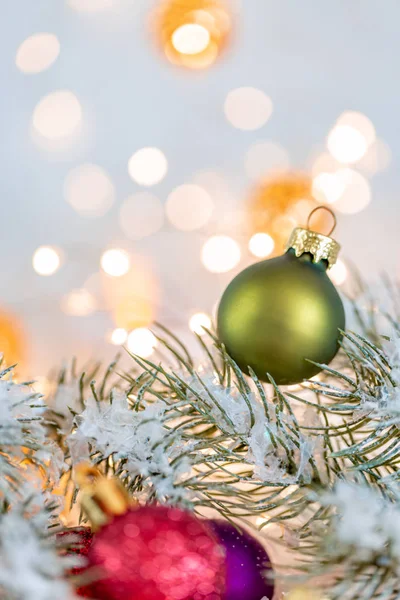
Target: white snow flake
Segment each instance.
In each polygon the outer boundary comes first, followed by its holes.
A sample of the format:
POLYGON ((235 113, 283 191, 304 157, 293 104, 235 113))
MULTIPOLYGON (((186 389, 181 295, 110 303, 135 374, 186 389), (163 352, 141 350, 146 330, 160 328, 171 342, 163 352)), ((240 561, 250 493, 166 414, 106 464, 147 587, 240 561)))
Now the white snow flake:
POLYGON ((54 542, 45 536, 48 515, 38 506, 30 505, 33 514, 26 514, 25 509, 20 506, 14 506, 11 511, 0 516, 0 596, 12 600, 72 600, 75 596, 70 586, 63 577, 65 569, 73 564, 70 557, 60 557, 57 553, 54 542))
POLYGON ((345 481, 339 481, 332 492, 325 494, 322 498, 322 505, 330 505, 336 508, 336 513, 333 519, 333 529, 330 541, 332 554, 338 556, 347 554, 352 561, 371 563, 378 559, 383 563, 394 562, 397 570, 400 574, 400 505, 385 498, 376 490, 366 485, 345 481))
POLYGON ((126 459, 125 467, 132 477, 141 476, 150 480, 159 498, 167 497, 172 498, 183 493, 175 488, 183 475, 190 471, 189 459, 174 461, 174 467, 170 462, 186 450, 179 437, 164 426, 165 404, 160 401, 143 405, 142 410, 136 411, 129 407, 126 397, 122 394, 114 394, 112 403, 98 402, 92 398, 87 403, 84 412, 76 417, 77 429, 68 439, 72 457, 76 462, 87 457, 90 450, 99 452, 105 457, 113 456, 117 459, 126 459))

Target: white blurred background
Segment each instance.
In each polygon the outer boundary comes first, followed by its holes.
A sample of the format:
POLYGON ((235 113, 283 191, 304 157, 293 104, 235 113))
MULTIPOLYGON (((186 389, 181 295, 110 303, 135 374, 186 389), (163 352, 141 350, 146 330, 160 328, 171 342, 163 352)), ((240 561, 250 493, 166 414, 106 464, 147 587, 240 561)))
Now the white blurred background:
POLYGON ((28 376, 43 378, 51 367, 71 357, 109 360, 125 341, 133 351, 150 356, 155 341, 148 330, 154 318, 184 336, 212 317, 220 294, 231 278, 252 261, 281 252, 282 240, 294 224, 303 222, 315 200, 331 205, 339 217, 335 237, 343 246, 340 266, 332 277, 340 286, 346 286, 346 265, 355 264, 367 280, 373 281, 383 269, 396 277, 399 266, 399 204, 400 178, 396 164, 400 149, 399 121, 400 89, 395 65, 400 49, 398 30, 400 6, 396 0, 279 1, 267 0, 175 0, 175 9, 160 0, 15 0, 2 3, 1 70, 1 214, 0 341, 9 351, 9 362, 18 360, 28 376), (299 177, 300 187, 290 199, 290 185, 299 177), (186 4, 191 15, 187 23, 179 10, 186 4), (269 186, 278 181, 277 200, 269 186))

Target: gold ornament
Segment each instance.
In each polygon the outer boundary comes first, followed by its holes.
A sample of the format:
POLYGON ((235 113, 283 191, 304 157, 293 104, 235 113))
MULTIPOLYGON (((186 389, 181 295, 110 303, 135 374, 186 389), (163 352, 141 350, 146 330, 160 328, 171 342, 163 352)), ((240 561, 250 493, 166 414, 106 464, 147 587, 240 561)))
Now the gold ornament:
POLYGON ((75 469, 75 480, 81 491, 80 505, 82 509, 91 522, 92 530, 96 531, 111 520, 115 516, 125 514, 129 507, 137 503, 130 498, 126 490, 120 481, 117 477, 109 478, 105 477, 97 468, 85 462, 77 465, 75 469))
MULTIPOLYGON (((251 234, 263 232, 268 234, 273 238, 275 245, 274 254, 278 255, 285 249, 285 245, 289 235, 296 226, 304 226, 311 211, 319 205, 312 195, 312 179, 308 174, 300 172, 286 172, 267 178, 261 182, 250 197, 248 204, 248 221, 251 234)), ((316 230, 326 227, 326 217, 320 214, 313 225, 316 230)))
POLYGON ((225 0, 161 0, 160 6, 154 14, 154 27, 158 42, 169 61, 174 64, 192 69, 203 69, 212 65, 220 55, 226 45, 231 32, 232 24, 232 18, 225 0))
POLYGON ((334 220, 334 224, 331 230, 326 236, 309 229, 311 218, 315 212, 322 207, 317 207, 309 215, 306 229, 298 227, 293 231, 289 239, 286 249, 292 248, 295 251, 296 257, 300 257, 303 253, 308 253, 312 255, 314 264, 322 260, 327 260, 329 269, 335 264, 340 250, 340 246, 333 238, 329 237, 336 226, 336 218, 334 214, 330 209, 326 209, 330 213, 334 220))

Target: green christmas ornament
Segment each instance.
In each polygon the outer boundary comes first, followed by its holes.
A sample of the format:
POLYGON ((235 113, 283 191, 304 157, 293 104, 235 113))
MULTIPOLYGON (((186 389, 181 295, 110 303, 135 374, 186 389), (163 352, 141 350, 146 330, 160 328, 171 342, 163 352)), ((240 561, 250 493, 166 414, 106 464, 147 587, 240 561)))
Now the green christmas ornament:
POLYGON ((309 361, 327 364, 333 359, 339 349, 340 329, 345 329, 345 312, 340 296, 327 274, 327 269, 335 264, 340 247, 338 243, 330 237, 334 226, 328 236, 304 228, 296 228, 290 237, 286 253, 276 258, 259 262, 249 267, 236 276, 224 292, 219 305, 217 321, 219 339, 225 346, 228 353, 246 374, 250 366, 261 380, 268 381, 268 372, 279 385, 295 384, 312 377, 321 370, 309 361))

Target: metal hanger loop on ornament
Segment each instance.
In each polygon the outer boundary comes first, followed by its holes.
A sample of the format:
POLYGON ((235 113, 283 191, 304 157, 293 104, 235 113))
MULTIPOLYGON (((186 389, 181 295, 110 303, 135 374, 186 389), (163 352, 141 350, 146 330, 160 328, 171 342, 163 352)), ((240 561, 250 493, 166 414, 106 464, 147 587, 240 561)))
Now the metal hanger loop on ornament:
POLYGON ((307 220, 307 229, 310 230, 310 225, 312 216, 318 211, 320 210, 324 210, 328 212, 332 216, 333 220, 333 225, 331 229, 328 234, 323 234, 330 238, 337 225, 337 219, 335 214, 333 210, 323 205, 320 205, 313 209, 310 213, 307 220))

